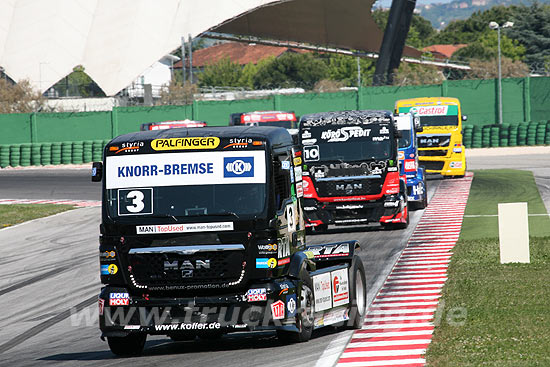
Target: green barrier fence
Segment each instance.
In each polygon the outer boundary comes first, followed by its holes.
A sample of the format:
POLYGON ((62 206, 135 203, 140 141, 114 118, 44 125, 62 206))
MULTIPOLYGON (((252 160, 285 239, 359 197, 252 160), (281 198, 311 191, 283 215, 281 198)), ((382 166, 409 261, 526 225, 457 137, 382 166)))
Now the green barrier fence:
MULTIPOLYGON (((193 119, 205 121, 211 126, 228 125, 230 113, 270 109, 295 111, 299 116, 307 113, 351 109, 380 109, 393 110, 395 102, 400 99, 427 96, 447 96, 460 98, 462 106, 462 112, 469 116, 465 126, 483 126, 492 124, 498 121, 498 96, 497 79, 487 80, 467 80, 445 81, 441 84, 414 86, 397 86, 363 87, 356 91, 329 93, 308 93, 288 95, 277 95, 259 99, 224 101, 196 101, 191 105, 177 106, 129 107, 115 107, 111 111, 67 113, 0 114, 0 144, 5 145, 29 143, 48 143, 68 141, 91 141, 111 139, 121 134, 138 131, 141 123, 171 120, 193 119)), ((550 116, 550 77, 532 77, 528 78, 503 78, 502 83, 504 124, 513 124, 523 121, 540 121, 550 116)), ((535 127, 535 132, 530 135, 530 143, 541 144, 546 140, 546 130, 537 132, 535 127)), ((500 136, 496 141, 489 136, 489 145, 501 145, 500 136)), ((519 140, 524 137, 520 133, 519 140)))

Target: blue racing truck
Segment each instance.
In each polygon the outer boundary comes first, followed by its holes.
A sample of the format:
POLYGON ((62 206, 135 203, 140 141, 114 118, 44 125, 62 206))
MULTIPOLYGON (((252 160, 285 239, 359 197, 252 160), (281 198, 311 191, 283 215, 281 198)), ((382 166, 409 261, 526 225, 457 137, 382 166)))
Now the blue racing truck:
POLYGON ((399 139, 398 156, 400 164, 400 176, 406 175, 406 181, 409 207, 413 210, 426 208, 428 202, 426 181, 424 167, 419 165, 418 156, 418 147, 416 133, 422 130, 418 119, 412 113, 400 113, 394 117, 398 130, 402 133, 399 139))

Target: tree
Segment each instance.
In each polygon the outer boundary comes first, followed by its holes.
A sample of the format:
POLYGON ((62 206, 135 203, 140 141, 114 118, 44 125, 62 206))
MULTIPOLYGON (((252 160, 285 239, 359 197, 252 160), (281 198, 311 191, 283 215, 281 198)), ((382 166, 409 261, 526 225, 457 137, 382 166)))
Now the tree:
POLYGON ((172 80, 167 88, 161 88, 160 105, 184 105, 191 104, 194 99, 194 94, 199 92, 198 85, 187 82, 182 86, 181 81, 172 80))
MULTIPOLYGON (((357 87, 357 62, 356 57, 348 55, 334 54, 320 54, 319 56, 326 64, 328 68, 328 77, 330 80, 342 82, 344 86, 353 87, 357 87)), ((364 85, 371 81, 374 70, 375 64, 373 60, 364 58, 360 58, 361 78, 361 84, 364 85)))
MULTIPOLYGON (((485 32, 483 37, 479 37, 478 39, 467 46, 457 51, 453 54, 452 59, 463 60, 477 59, 480 60, 490 60, 498 57, 498 36, 497 31, 492 30, 488 32, 485 32)), ((517 40, 513 40, 507 37, 501 32, 501 55, 515 61, 522 60, 525 55, 525 47, 520 44, 517 40)))
POLYGON ((240 82, 242 75, 242 67, 237 63, 233 62, 228 58, 226 57, 213 64, 206 65, 202 73, 198 75, 199 86, 213 86, 236 87, 241 86, 240 82))
MULTIPOLYGON (((550 18, 550 5, 542 5, 537 2, 535 2, 529 6, 523 6, 519 7, 520 11, 515 15, 513 28, 506 29, 508 37, 516 40, 525 47, 525 63, 536 69, 544 68, 550 60, 550 28, 549 24, 550 18)), ((546 72, 550 71, 546 68, 546 72)))
POLYGON ((277 58, 274 58, 259 67, 257 72, 254 76, 254 87, 258 89, 281 88, 287 88, 300 87, 311 90, 316 83, 321 80, 327 78, 328 74, 328 68, 324 62, 309 53, 302 54, 291 52, 284 54, 277 58))
POLYGON ((467 44, 472 43, 481 38, 485 37, 490 30, 488 25, 492 21, 502 24, 515 18, 516 14, 520 12, 520 8, 516 6, 509 6, 499 5, 484 11, 479 11, 472 14, 468 19, 462 20, 457 20, 452 22, 440 32, 434 35, 430 40, 431 44, 467 44))
POLYGON ((40 92, 33 89, 29 81, 27 80, 23 80, 16 84, 14 84, 5 79, 0 79, 0 113, 28 113, 41 111, 46 106, 44 98, 40 92))
POLYGON ((94 81, 85 73, 85 69, 81 64, 73 68, 73 72, 58 82, 52 87, 60 97, 68 96, 95 97, 105 97, 104 93, 94 81))
MULTIPOLYGON (((498 78, 498 62, 496 58, 491 60, 473 60, 470 64, 471 70, 467 72, 467 77, 474 79, 494 79, 498 78)), ((529 75, 529 66, 518 60, 513 60, 507 57, 502 57, 501 64, 502 68, 501 69, 502 77, 508 78, 519 77, 524 77, 529 75)))
POLYGON ((393 85, 414 85, 435 84, 442 83, 445 79, 444 75, 436 66, 418 65, 406 63, 401 63, 399 69, 395 71, 393 78, 393 85))

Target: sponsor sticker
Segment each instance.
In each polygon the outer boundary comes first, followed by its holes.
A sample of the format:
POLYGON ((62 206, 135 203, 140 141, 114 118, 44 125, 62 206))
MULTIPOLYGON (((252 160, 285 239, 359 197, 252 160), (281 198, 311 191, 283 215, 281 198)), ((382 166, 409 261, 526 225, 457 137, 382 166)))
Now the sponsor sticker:
POLYGON ((343 142, 347 141, 351 138, 369 137, 372 129, 364 129, 359 126, 347 126, 349 127, 344 127, 334 130, 329 129, 321 133, 321 139, 330 142, 343 142))
POLYGON ((443 115, 447 115, 448 110, 448 106, 427 106, 425 107, 419 106, 415 107, 412 107, 409 112, 411 113, 415 113, 420 116, 426 116, 443 115))
POLYGON ((260 254, 270 254, 277 251, 278 247, 279 246, 275 243, 272 243, 268 244, 258 244, 257 246, 259 255, 260 254))
POLYGON ((404 163, 404 167, 405 171, 415 171, 416 169, 416 161, 414 160, 405 160, 404 163))
POLYGON ((267 299, 267 293, 266 288, 259 288, 255 289, 249 289, 247 292, 247 301, 249 302, 253 302, 266 301, 267 299))
POLYGON ((116 155, 117 154, 122 153, 130 153, 137 152, 141 149, 140 148, 144 146, 144 142, 139 141, 137 142, 127 142, 123 143, 119 146, 111 146, 109 147, 109 151, 114 151, 116 155))
POLYGON ((342 256, 348 256, 350 251, 348 242, 341 244, 336 244, 318 245, 308 246, 307 250, 312 252, 316 258, 326 258, 342 256))
POLYGON ((111 265, 101 265, 101 275, 113 275, 117 273, 118 272, 118 268, 117 265, 113 264, 109 264, 111 265))
POLYGON ((104 313, 104 300, 100 298, 98 300, 98 304, 99 314, 101 317, 104 313))
POLYGON ((116 252, 113 250, 109 251, 104 251, 100 253, 100 259, 102 260, 111 261, 116 260, 116 252))
POLYGON ((462 168, 462 162, 460 161, 454 161, 450 162, 450 168, 462 168))
POLYGON ((342 269, 331 272, 332 283, 333 301, 333 307, 343 305, 349 303, 349 289, 348 274, 347 269, 342 269))
POLYGON ((184 138, 156 139, 151 142, 151 148, 157 151, 182 150, 197 149, 214 149, 219 146, 220 140, 218 137, 188 137, 184 138))
POLYGON ((290 166, 290 161, 283 161, 282 160, 281 165, 282 170, 290 170, 291 164, 290 166))
POLYGON ((290 262, 290 258, 286 258, 282 259, 279 259, 278 262, 278 266, 280 266, 288 264, 290 262))
POLYGON ((254 157, 224 157, 224 178, 243 177, 254 177, 254 157))
POLYGON ((405 158, 405 156, 404 151, 398 151, 398 159, 401 160, 405 158))
POLYGON ((121 292, 122 293, 110 293, 109 302, 109 306, 128 306, 129 304, 129 295, 130 294, 121 292))
POLYGON ((267 262, 268 267, 272 269, 276 267, 277 267, 277 259, 273 258, 270 258, 267 262))
POLYGON ((288 293, 290 287, 288 283, 280 283, 279 285, 280 289, 279 296, 283 295, 288 293))
POLYGON ((344 321, 349 319, 348 310, 347 308, 338 308, 340 309, 335 309, 328 311, 324 313, 323 318, 324 325, 329 325, 344 321))
POLYGON ((141 326, 139 325, 125 325, 124 328, 126 330, 139 330, 141 326))
POLYGON ((295 178, 297 182, 302 181, 302 168, 301 166, 297 166, 294 168, 295 178))
POLYGON ((297 166, 301 165, 302 163, 302 158, 300 157, 295 157, 293 160, 294 165, 297 166))
POLYGON ((296 187, 297 197, 303 197, 303 186, 302 182, 298 182, 297 184, 296 182, 296 187))
POLYGON ((223 231, 229 231, 233 230, 233 222, 214 222, 210 223, 191 223, 179 224, 157 225, 146 225, 136 226, 136 234, 155 234, 178 233, 200 232, 223 231))
POLYGON ((256 268, 261 269, 265 269, 269 268, 268 265, 268 258, 256 258, 256 268))
POLYGON ((247 148, 249 144, 252 144, 252 139, 250 138, 233 138, 229 140, 229 144, 223 147, 223 149, 231 148, 234 149, 243 149, 247 148))
POLYGON ((207 185, 218 184, 265 183, 266 177, 265 151, 248 151, 245 157, 241 151, 197 152, 178 152, 135 155, 120 155, 107 157, 105 169, 106 189, 123 189, 145 187, 151 188, 165 186, 207 185))
POLYGON ((315 312, 322 311, 328 309, 332 307, 331 277, 331 273, 323 273, 313 277, 313 283, 315 303, 315 312))
POLYGON ((296 315, 296 311, 297 301, 296 294, 291 294, 293 295, 287 295, 286 300, 287 313, 287 317, 293 317, 296 315))
POLYGON ((285 311, 285 305, 280 299, 276 302, 271 304, 272 317, 274 320, 279 319, 284 319, 285 311))

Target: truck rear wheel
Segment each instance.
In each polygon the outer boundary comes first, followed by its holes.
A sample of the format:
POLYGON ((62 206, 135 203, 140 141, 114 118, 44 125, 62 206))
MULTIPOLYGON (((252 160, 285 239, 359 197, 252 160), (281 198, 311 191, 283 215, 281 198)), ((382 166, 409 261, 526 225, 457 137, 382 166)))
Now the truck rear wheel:
POLYGON ((313 286, 312 279, 304 263, 300 272, 300 278, 302 281, 302 287, 299 299, 299 307, 296 312, 296 325, 299 331, 300 332, 292 332, 284 330, 277 330, 277 338, 284 344, 295 343, 308 341, 311 337, 313 331, 314 313, 314 307, 313 286))
POLYGON ((147 334, 143 333, 133 333, 123 337, 107 337, 108 344, 110 349, 113 354, 120 356, 133 356, 140 355, 142 352, 147 338, 147 334))
POLYGON ((349 311, 350 318, 348 322, 348 327, 355 329, 361 329, 363 325, 366 312, 367 298, 366 279, 364 267, 363 263, 359 256, 354 255, 349 271, 350 297, 350 313, 349 311))

